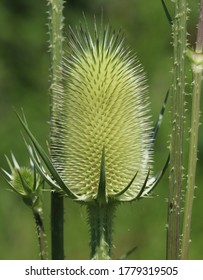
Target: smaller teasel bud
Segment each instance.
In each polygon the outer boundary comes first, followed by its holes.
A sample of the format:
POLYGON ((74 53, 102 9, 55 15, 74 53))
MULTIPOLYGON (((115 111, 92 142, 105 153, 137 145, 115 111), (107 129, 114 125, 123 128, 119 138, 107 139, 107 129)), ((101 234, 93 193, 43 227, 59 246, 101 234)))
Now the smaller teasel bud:
MULTIPOLYGON (((11 171, 10 173, 2 169, 3 173, 3 176, 13 191, 20 195, 23 201, 32 211, 35 221, 37 232, 40 250, 41 259, 47 259, 48 257, 46 241, 46 235, 44 229, 43 220, 42 197, 41 193, 42 187, 44 180, 41 175, 37 171, 35 166, 30 156, 30 167, 21 167, 18 163, 14 155, 11 153, 11 162, 7 156, 6 158, 11 171)), ((30 146, 30 153, 32 150, 30 146)), ((38 157, 38 164, 40 164, 38 157)))
POLYGON ((20 167, 14 155, 12 154, 11 153, 12 162, 6 157, 9 166, 11 171, 11 173, 9 173, 3 169, 2 170, 4 174, 4 177, 10 186, 12 190, 21 196, 25 204, 37 212, 40 212, 41 210, 40 192, 41 188, 40 187, 42 182, 41 177, 36 171, 36 169, 31 159, 30 160, 30 167, 20 167))

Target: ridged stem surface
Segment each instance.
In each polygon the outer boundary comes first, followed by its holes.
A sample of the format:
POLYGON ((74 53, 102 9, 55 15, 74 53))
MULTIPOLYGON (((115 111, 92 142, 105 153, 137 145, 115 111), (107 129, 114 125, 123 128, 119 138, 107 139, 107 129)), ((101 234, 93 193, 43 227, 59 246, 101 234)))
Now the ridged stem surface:
POLYGON ((33 213, 35 221, 37 231, 38 239, 40 250, 40 256, 42 260, 47 260, 48 258, 47 247, 46 234, 45 234, 43 222, 42 215, 41 216, 39 212, 33 211, 33 213))
POLYGON ((96 260, 107 260, 111 259, 112 235, 112 227, 115 208, 115 204, 111 204, 109 203, 101 205, 100 205, 96 202, 94 203, 88 204, 87 208, 88 212, 90 229, 91 241, 90 245, 91 247, 91 259, 96 260))
POLYGON ((181 195, 183 171, 183 142, 184 120, 184 112, 185 78, 185 63, 186 41, 186 29, 187 7, 187 0, 177 0, 175 3, 175 17, 173 23, 173 45, 174 49, 173 68, 173 76, 172 99, 172 130, 170 152, 171 155, 170 160, 170 183, 169 188, 168 211, 168 220, 167 243, 167 259, 178 259, 180 251, 180 227, 181 195))
POLYGON ((182 246, 181 259, 188 259, 189 251, 190 237, 191 225, 192 213, 194 194, 197 157, 198 135, 200 111, 200 104, 201 88, 202 74, 203 66, 201 62, 198 66, 199 61, 198 60, 200 54, 202 62, 202 58, 203 44, 203 0, 201 0, 200 7, 200 13, 199 18, 197 38, 196 49, 194 54, 194 58, 197 58, 197 61, 193 61, 192 67, 193 71, 193 81, 192 106, 191 124, 190 137, 189 158, 188 167, 188 176, 186 196, 185 203, 184 211, 183 232, 182 246))

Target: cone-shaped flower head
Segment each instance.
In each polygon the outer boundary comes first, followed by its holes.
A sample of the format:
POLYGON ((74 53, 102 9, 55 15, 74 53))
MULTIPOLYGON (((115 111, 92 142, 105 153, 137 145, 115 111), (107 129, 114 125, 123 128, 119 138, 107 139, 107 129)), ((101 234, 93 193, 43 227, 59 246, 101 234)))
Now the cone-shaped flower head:
POLYGON ((53 97, 51 127, 52 125, 52 137, 51 141, 52 159, 55 167, 68 188, 84 200, 88 201, 97 197, 101 172, 101 161, 105 162, 105 170, 106 198, 112 198, 126 187, 131 181, 133 177, 137 174, 129 188, 116 199, 125 201, 133 199, 139 194, 151 166, 151 151, 150 147, 151 125, 149 118, 149 105, 144 74, 142 68, 135 57, 124 46, 122 34, 110 31, 109 27, 103 28, 98 33, 95 26, 94 36, 90 35, 88 28, 71 31, 69 37, 68 50, 63 62, 63 85, 54 88, 58 95, 53 97))

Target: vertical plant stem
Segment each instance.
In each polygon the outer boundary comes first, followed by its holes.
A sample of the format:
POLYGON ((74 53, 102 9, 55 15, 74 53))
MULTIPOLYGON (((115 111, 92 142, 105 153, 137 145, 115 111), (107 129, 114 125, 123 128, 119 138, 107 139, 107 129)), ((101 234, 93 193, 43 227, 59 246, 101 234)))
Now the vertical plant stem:
MULTIPOLYGON (((52 106, 56 106, 58 103, 54 101, 58 93, 56 91, 56 85, 59 85, 61 80, 61 70, 63 50, 62 48, 63 38, 62 30, 63 28, 63 17, 62 13, 63 9, 63 0, 48 0, 50 11, 49 23, 50 39, 51 61, 51 115, 53 115, 57 110, 52 106)), ((63 231, 63 210, 63 196, 61 196, 56 192, 51 192, 51 228, 52 236, 51 234, 52 252, 52 259, 64 259, 64 246, 63 242, 64 238, 63 231)), ((57 130, 57 123, 51 123, 51 140, 52 138, 53 131, 57 130)), ((51 148, 51 156, 53 152, 51 148)))
POLYGON ((173 45, 174 49, 173 68, 173 76, 172 99, 172 130, 170 150, 171 155, 170 160, 170 179, 169 188, 168 211, 168 219, 167 242, 167 259, 178 259, 180 251, 180 226, 181 194, 182 183, 183 159, 183 142, 184 120, 184 112, 185 68, 186 37, 186 29, 187 7, 187 0, 177 0, 175 3, 175 17, 173 23, 173 45))
POLYGON ((47 246, 46 235, 44 229, 42 215, 41 217, 40 213, 33 210, 33 213, 35 221, 37 231, 38 239, 40 250, 40 256, 42 260, 46 260, 48 259, 47 246))
POLYGON ((192 53, 193 57, 192 56, 193 81, 192 108, 190 138, 189 154, 188 171, 187 189, 186 194, 184 210, 183 233, 181 259, 188 259, 190 238, 191 223, 194 194, 195 184, 196 167, 197 159, 198 132, 199 127, 200 105, 201 85, 203 65, 202 67, 203 57, 203 53, 202 55, 203 49, 203 0, 201 0, 200 5, 200 11, 198 27, 197 38, 196 49, 194 53, 192 53))
POLYGON ((64 258, 64 231, 63 222, 64 224, 63 215, 64 211, 63 206, 64 202, 62 196, 56 192, 51 193, 51 241, 52 255, 52 259, 55 260, 63 260, 64 258))
POLYGON ((92 203, 87 206, 89 216, 89 220, 91 237, 91 259, 98 260, 107 260, 111 259, 110 254, 111 256, 112 238, 112 227, 115 208, 115 204, 111 204, 109 203, 101 205, 100 204, 95 202, 96 203, 92 203))

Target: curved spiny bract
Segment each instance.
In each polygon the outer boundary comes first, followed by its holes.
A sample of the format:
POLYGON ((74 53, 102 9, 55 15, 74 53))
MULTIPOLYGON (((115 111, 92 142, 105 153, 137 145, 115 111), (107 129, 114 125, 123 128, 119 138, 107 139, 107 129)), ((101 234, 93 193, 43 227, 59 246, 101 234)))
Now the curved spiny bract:
POLYGON ((105 146, 105 163, 106 197, 110 199, 125 188, 137 173, 136 177, 128 189, 115 199, 126 201, 130 200, 140 193, 142 187, 152 163, 151 135, 152 131, 149 115, 149 104, 147 96, 147 88, 143 71, 135 56, 131 55, 130 51, 124 47, 124 40, 122 35, 113 31, 108 27, 102 27, 99 32, 95 29, 94 36, 90 34, 87 27, 74 30, 70 29, 67 51, 63 61, 63 78, 62 85, 55 88, 58 93, 53 109, 58 111, 52 115, 58 118, 51 121, 55 124, 55 128, 52 132, 51 146, 52 152, 52 158, 54 165, 65 184, 80 198, 84 201, 90 201, 97 198, 100 176, 101 156, 105 146))

